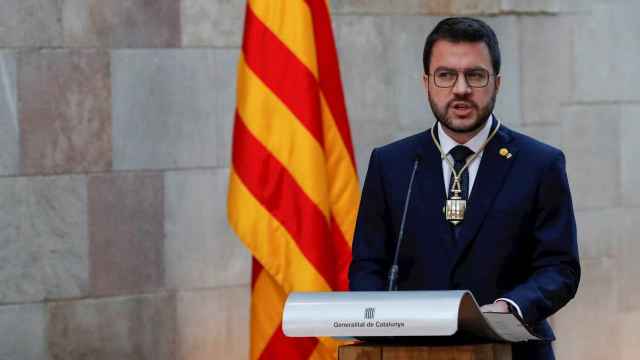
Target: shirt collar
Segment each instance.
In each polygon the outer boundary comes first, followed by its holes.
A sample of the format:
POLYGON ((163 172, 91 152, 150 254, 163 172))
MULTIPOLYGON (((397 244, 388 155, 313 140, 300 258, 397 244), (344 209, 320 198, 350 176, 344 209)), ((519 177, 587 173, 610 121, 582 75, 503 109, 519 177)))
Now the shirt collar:
MULTIPOLYGON (((493 115, 491 114, 485 123, 481 131, 479 132, 471 139, 466 143, 461 145, 464 145, 476 153, 480 150, 484 142, 488 137, 490 132, 493 121, 493 115)), ((438 135, 442 149, 445 154, 449 154, 450 150, 459 145, 456 141, 451 138, 443 131, 442 126, 440 122, 438 122, 438 135)))

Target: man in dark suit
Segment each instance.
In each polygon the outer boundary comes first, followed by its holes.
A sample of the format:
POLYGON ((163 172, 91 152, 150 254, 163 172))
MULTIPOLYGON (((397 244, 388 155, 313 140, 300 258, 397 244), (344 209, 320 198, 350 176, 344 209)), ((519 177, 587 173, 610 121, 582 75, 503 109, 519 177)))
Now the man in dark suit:
MULTIPOLYGON (((565 158, 561 151, 507 128, 492 113, 500 83, 500 54, 497 38, 492 29, 482 21, 469 18, 449 18, 440 22, 427 38, 423 56, 425 74, 423 80, 431 108, 437 120, 435 128, 375 149, 372 153, 362 195, 353 244, 353 260, 349 272, 351 290, 386 290, 387 277, 392 264, 412 172, 416 168, 399 257, 398 290, 436 290, 469 289, 486 311, 515 311, 540 335, 551 340, 554 335, 546 319, 567 303, 576 293, 580 276, 574 212, 565 169, 565 158)), ((513 359, 555 359, 550 342, 530 342, 513 345, 513 359)))

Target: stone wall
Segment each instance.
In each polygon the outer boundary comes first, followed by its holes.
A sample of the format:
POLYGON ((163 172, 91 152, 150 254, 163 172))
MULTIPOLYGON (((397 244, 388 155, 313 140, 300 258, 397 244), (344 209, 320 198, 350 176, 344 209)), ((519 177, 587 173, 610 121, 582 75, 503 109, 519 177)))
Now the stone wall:
MULTIPOLYGON (((247 359, 250 256, 227 227, 225 209, 236 70, 245 4, 242 0, 126 0, 4 0, 0 14, 0 330, 0 359, 247 359)), ((640 152, 634 141, 640 134, 640 93, 633 90, 640 81, 640 27, 635 15, 640 7, 633 1, 523 0, 332 0, 334 25, 360 177, 364 176, 371 148, 429 127, 433 120, 420 84, 423 37, 444 14, 465 14, 483 17, 496 29, 503 51, 503 85, 495 112, 509 125, 564 149, 577 212, 584 275, 577 298, 552 319, 558 334, 558 359, 634 359, 640 356, 640 336, 635 335, 640 318, 639 245, 632 227, 640 220, 640 152)))
POLYGON ((250 256, 226 225, 226 198, 232 117, 235 104, 234 84, 244 10, 242 1, 161 0, 155 1, 4 0, 0 17, 0 203, 0 359, 32 360, 49 359, 247 359, 250 256))

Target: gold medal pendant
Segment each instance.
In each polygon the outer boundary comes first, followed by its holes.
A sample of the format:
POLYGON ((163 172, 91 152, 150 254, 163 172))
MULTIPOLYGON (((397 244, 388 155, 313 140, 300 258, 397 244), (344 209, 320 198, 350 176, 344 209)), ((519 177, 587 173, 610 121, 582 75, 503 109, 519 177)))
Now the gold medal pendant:
POLYGON ((452 198, 447 200, 446 203, 445 214, 446 220, 450 222, 454 225, 456 225, 461 222, 464 218, 466 207, 466 200, 462 199, 458 196, 453 196, 452 198))
MULTIPOLYGON (((460 178, 462 174, 468 167, 479 155, 493 138, 501 127, 501 123, 498 118, 496 126, 481 146, 471 157, 466 159, 466 163, 457 173, 455 170, 455 165, 447 156, 435 135, 435 130, 437 122, 430 129, 432 141, 439 151, 443 160, 446 160, 450 167, 454 179, 451 191, 451 196, 445 192, 446 201, 446 205, 443 209, 446 221, 450 222, 455 226, 463 221, 467 205, 467 201, 461 197, 461 189, 460 178)), ((499 149, 499 154, 508 159, 513 155, 505 148, 499 149)))
POLYGON ((454 179, 452 192, 453 194, 451 198, 446 201, 445 213, 445 217, 447 221, 451 222, 454 226, 460 223, 464 219, 464 215, 466 210, 466 201, 460 197, 461 189, 459 178, 457 175, 454 179))

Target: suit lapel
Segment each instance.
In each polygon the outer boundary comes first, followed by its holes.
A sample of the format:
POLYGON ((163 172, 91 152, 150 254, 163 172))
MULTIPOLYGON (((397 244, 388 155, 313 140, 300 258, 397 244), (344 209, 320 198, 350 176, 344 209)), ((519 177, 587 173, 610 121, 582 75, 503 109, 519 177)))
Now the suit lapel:
POLYGON ((486 216, 490 210, 494 200, 502 187, 517 153, 517 148, 513 146, 508 145, 511 140, 511 136, 506 128, 501 128, 492 141, 488 144, 483 153, 481 161, 469 199, 464 221, 458 226, 462 226, 457 240, 456 249, 452 261, 456 264, 473 241, 486 216), (501 148, 506 148, 512 154, 510 158, 499 154, 501 148))

